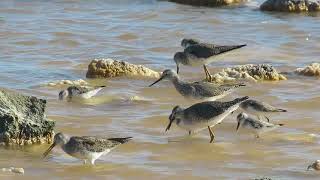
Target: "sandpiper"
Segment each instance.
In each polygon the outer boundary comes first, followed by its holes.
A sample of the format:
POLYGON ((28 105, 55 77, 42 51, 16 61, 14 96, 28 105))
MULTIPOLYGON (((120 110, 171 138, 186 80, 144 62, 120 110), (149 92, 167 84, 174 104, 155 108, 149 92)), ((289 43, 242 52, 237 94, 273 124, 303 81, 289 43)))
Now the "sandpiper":
POLYGON ((163 72, 160 78, 149 86, 150 87, 162 80, 167 79, 171 81, 174 85, 177 91, 183 96, 187 98, 189 98, 197 100, 213 101, 224 97, 229 94, 235 89, 246 85, 241 83, 237 84, 236 83, 232 84, 220 84, 222 85, 205 82, 193 82, 191 83, 182 81, 179 77, 177 73, 172 70, 168 69, 164 71, 163 72))
POLYGON ((216 57, 227 52, 246 46, 246 44, 240 45, 233 45, 227 46, 210 44, 206 43, 197 43, 193 42, 194 40, 190 41, 186 40, 188 42, 183 42, 183 43, 186 47, 183 52, 179 52, 175 53, 174 58, 177 68, 177 73, 179 73, 179 65, 181 64, 191 66, 198 66, 203 65, 204 70, 206 75, 206 79, 209 81, 213 81, 210 73, 206 66, 207 65, 216 60, 216 57))
POLYGON ((318 171, 320 170, 320 160, 316 160, 315 162, 307 167, 307 170, 310 170, 311 168, 318 171))
POLYGON ((276 112, 286 112, 288 111, 284 109, 280 109, 272 106, 264 102, 257 101, 257 100, 250 99, 245 101, 240 104, 240 107, 248 113, 251 114, 256 115, 261 121, 264 116, 266 118, 269 123, 270 121, 268 117, 267 118, 267 114, 268 114, 276 112))
POLYGON ((228 102, 208 101, 195 104, 185 109, 179 106, 175 106, 172 111, 171 115, 169 117, 169 123, 166 129, 167 132, 175 120, 177 126, 188 131, 190 135, 198 132, 204 129, 208 128, 210 137, 210 143, 212 143, 214 139, 214 134, 211 128, 217 124, 222 122, 223 119, 238 108, 240 103, 250 97, 246 97, 238 98, 228 102))
POLYGON ((63 90, 59 92, 59 99, 62 100, 66 98, 68 98, 68 100, 72 100, 70 99, 77 97, 85 99, 88 99, 95 95, 106 86, 89 87, 85 86, 70 86, 65 90, 63 90))
POLYGON ((94 165, 96 159, 100 158, 99 157, 108 153, 113 149, 119 145, 127 142, 133 137, 117 138, 103 138, 92 136, 84 136, 80 137, 74 136, 69 138, 67 137, 62 133, 58 133, 54 136, 54 140, 52 145, 44 152, 43 157, 45 158, 49 153, 55 146, 60 146, 64 152, 65 152, 71 156, 80 159, 84 161, 84 164, 86 164, 87 160, 93 165, 94 165))
POLYGON ((258 137, 259 139, 260 134, 274 130, 281 126, 285 125, 283 124, 274 124, 263 121, 257 120, 250 117, 245 113, 243 112, 239 114, 238 113, 237 120, 238 121, 236 130, 238 131, 240 126, 241 127, 244 128, 254 133, 257 139, 258 137))

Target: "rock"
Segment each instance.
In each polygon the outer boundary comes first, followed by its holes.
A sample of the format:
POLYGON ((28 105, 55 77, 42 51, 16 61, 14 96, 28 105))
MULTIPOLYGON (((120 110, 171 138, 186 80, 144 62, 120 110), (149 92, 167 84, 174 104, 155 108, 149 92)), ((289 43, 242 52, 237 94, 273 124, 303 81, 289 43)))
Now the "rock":
POLYGON ((68 85, 83 86, 88 85, 88 82, 84 81, 86 80, 80 79, 78 80, 73 80, 75 81, 69 80, 61 80, 53 82, 50 82, 46 84, 49 86, 53 86, 68 85))
POLYGON ((86 76, 88 78, 107 78, 123 76, 136 77, 147 77, 158 78, 160 77, 160 73, 152 70, 141 65, 137 65, 131 64, 127 62, 114 60, 112 59, 96 59, 92 60, 88 67, 88 70, 86 76))
POLYGON ((306 12, 319 11, 320 9, 320 1, 299 0, 298 0, 266 0, 260 7, 260 9, 266 11, 271 11, 290 12, 306 12))
POLYGON ((5 172, 11 172, 20 174, 24 174, 24 169, 23 168, 19 168, 12 167, 8 168, 2 168, 2 171, 5 172))
POLYGON ((284 76, 278 73, 275 68, 268 64, 256 64, 258 65, 251 64, 248 64, 244 65, 240 65, 230 68, 223 69, 222 71, 213 75, 213 82, 216 82, 221 83, 239 80, 253 81, 254 82, 261 81, 265 80, 272 81, 286 80, 287 78, 284 76))
POLYGON ((244 2, 246 2, 246 0, 170 0, 168 1, 177 3, 190 5, 197 6, 205 6, 214 7, 227 5, 239 3, 244 2))
POLYGON ((307 76, 316 76, 320 77, 320 63, 313 63, 303 68, 297 68, 294 72, 297 74, 307 76))
POLYGON ((7 145, 20 145, 40 143, 46 142, 51 143, 53 131, 53 129, 55 122, 47 119, 45 113, 46 104, 46 100, 41 99, 31 96, 25 96, 17 93, 9 92, 4 90, 0 90, 0 144, 7 145))
POLYGON ((318 171, 320 170, 320 160, 316 160, 315 162, 307 167, 307 170, 310 170, 311 168, 318 171))

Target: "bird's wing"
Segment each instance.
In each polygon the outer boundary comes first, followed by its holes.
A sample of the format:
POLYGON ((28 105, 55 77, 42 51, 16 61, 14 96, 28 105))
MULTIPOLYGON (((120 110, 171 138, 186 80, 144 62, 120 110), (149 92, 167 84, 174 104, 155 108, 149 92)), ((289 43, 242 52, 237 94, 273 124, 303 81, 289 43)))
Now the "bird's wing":
POLYGON ((211 101, 213 102, 204 102, 196 104, 184 110, 186 118, 193 120, 208 120, 225 112, 224 108, 221 107, 221 102, 215 101, 211 101))
POLYGON ((239 87, 242 86, 246 86, 243 84, 215 84, 207 82, 195 82, 191 85, 203 96, 208 97, 217 96, 234 89, 239 87))
POLYGON ((68 86, 68 91, 72 93, 73 94, 81 94, 86 93, 92 90, 93 90, 93 88, 85 86, 70 86, 69 88, 68 86))
POLYGON ((91 136, 83 136, 81 137, 71 137, 68 143, 69 143, 73 146, 77 146, 92 152, 103 152, 107 149, 110 149, 122 143, 116 141, 105 139, 107 138, 102 138, 91 136))
POLYGON ((192 45, 186 48, 185 48, 184 52, 187 53, 191 54, 199 58, 206 58, 228 52, 229 51, 243 47, 244 45, 238 45, 224 46, 220 46, 208 44, 194 44, 196 45, 192 45))

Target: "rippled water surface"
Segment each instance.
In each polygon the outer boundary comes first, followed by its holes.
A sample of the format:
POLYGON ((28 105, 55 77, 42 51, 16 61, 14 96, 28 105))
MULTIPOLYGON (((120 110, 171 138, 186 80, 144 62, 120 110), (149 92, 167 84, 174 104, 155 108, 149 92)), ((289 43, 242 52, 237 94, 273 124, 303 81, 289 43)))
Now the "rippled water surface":
MULTIPOLYGON (((271 116, 271 121, 285 123, 284 127, 259 139, 254 139, 252 135, 244 132, 235 133, 235 119, 236 113, 226 118, 222 124, 215 127, 216 143, 209 145, 208 132, 204 131, 193 137, 186 137, 186 132, 174 126, 168 133, 164 132, 172 107, 178 104, 187 107, 193 103, 182 98, 169 82, 162 82, 152 88, 147 87, 153 80, 137 79, 131 80, 123 78, 90 81, 93 85, 98 84, 108 86, 96 98, 84 103, 57 102, 57 92, 63 87, 47 87, 42 85, 48 82, 63 79, 73 80, 85 77, 86 67, 92 58, 107 57, 125 60, 137 64, 142 64, 160 71, 166 68, 175 68, 172 58, 174 53, 180 49, 180 40, 185 37, 193 37, 220 44, 246 43, 249 45, 210 66, 211 71, 217 71, 224 67, 238 64, 255 63, 271 63, 279 70, 288 71, 319 60, 320 44, 320 20, 318 14, 293 14, 260 12, 257 8, 262 1, 252 1, 239 7, 215 8, 193 7, 160 1, 144 0, 99 0, 93 1, 75 0, 37 1, 1 0, 0 5, 0 87, 48 99, 47 116, 57 122, 56 130, 72 135, 85 135, 134 136, 133 141, 120 147, 97 161, 97 166, 83 166, 81 162, 56 150, 45 160, 41 159, 41 155, 48 145, 35 146, 15 149, 0 148, 0 167, 8 167, 12 166, 25 168, 24 179, 88 179, 243 179, 247 179, 266 176, 276 179, 318 179, 319 173, 305 170, 308 164, 319 158, 319 129, 320 86, 319 79, 310 77, 293 77, 286 81, 277 82, 253 83, 231 95, 226 100, 241 96, 248 95, 286 109, 288 113, 278 114, 271 116)), ((202 68, 190 68, 182 67, 183 78, 191 81, 203 78, 202 68)), ((21 179, 21 176, 0 172, 0 179, 21 179)))

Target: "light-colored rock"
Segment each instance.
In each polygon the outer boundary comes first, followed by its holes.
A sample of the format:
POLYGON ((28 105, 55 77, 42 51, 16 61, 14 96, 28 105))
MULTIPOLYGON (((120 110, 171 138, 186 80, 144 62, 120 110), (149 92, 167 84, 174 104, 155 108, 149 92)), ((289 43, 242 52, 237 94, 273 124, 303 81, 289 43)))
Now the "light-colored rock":
POLYGON ((227 5, 239 3, 244 2, 246 2, 246 0, 170 0, 168 1, 177 3, 190 5, 197 6, 202 6, 215 7, 227 5))
POLYGON ((136 65, 123 61, 119 61, 111 59, 95 59, 91 61, 91 62, 88 66, 88 70, 86 76, 88 78, 107 78, 123 76, 134 77, 147 77, 158 78, 160 77, 160 73, 152 70, 141 65, 136 65))
POLYGON ((260 81, 266 81, 264 80, 271 81, 275 81, 284 80, 288 79, 283 75, 279 74, 275 68, 268 64, 248 64, 244 65, 239 65, 234 67, 228 68, 223 69, 221 72, 214 74, 212 78, 214 82, 221 83, 240 80, 251 81, 255 82, 260 81))
POLYGON ((11 172, 20 174, 24 174, 24 169, 22 168, 11 167, 9 168, 2 168, 2 172, 11 172))
POLYGON ((5 145, 22 145, 40 143, 46 142, 50 143, 52 139, 53 129, 55 122, 47 119, 45 113, 46 104, 46 100, 41 99, 31 96, 25 96, 17 93, 11 92, 4 90, 0 90, 0 144, 5 145))
POLYGON ((295 71, 295 73, 300 74, 298 75, 311 76, 320 76, 320 63, 313 63, 303 68, 297 68, 295 71))
POLYGON ((306 12, 319 11, 320 9, 320 1, 299 0, 298 0, 266 0, 260 7, 260 9, 266 11, 271 11, 290 12, 306 12))
POLYGON ((80 79, 78 80, 73 80, 75 81, 69 80, 61 80, 47 83, 48 86, 53 86, 51 87, 55 86, 68 85, 83 86, 88 85, 88 82, 84 81, 86 80, 80 79))

